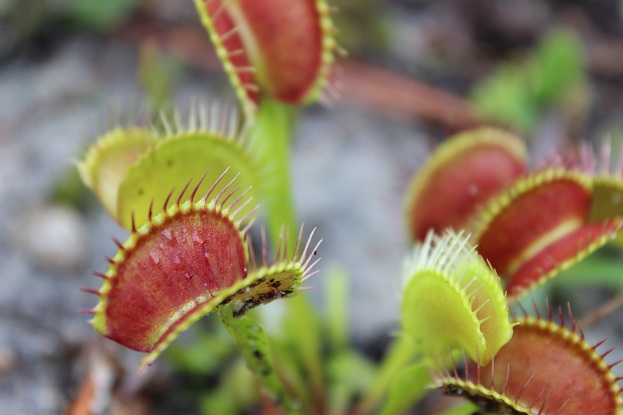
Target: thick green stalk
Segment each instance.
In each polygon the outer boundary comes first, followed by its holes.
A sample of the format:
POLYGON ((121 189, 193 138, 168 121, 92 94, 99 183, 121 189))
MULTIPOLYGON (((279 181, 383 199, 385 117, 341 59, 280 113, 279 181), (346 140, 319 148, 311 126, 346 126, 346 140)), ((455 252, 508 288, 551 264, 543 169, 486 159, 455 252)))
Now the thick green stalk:
POLYGON ((252 145, 258 153, 261 168, 263 173, 264 195, 263 203, 267 218, 269 235, 273 246, 277 248, 282 226, 289 226, 289 234, 287 238, 289 252, 293 253, 297 235, 296 218, 291 188, 290 143, 299 108, 265 98, 260 104, 255 122, 251 131, 251 139, 252 145))
MULTIPOLYGON (((264 192, 263 200, 268 224, 269 237, 273 247, 279 246, 284 228, 288 230, 288 234, 283 236, 287 242, 288 254, 293 255, 298 235, 297 223, 292 192, 291 169, 291 142, 299 108, 266 98, 260 103, 255 123, 251 131, 251 144, 256 149, 263 172, 264 192)), ((317 342, 309 343, 309 334, 302 329, 290 333, 294 343, 305 346, 301 351, 302 364, 311 381, 312 395, 316 401, 324 396, 324 379, 320 353, 321 345, 317 342)), ((300 293, 299 298, 288 301, 289 309, 288 314, 294 319, 307 315, 312 307, 307 297, 300 293)), ((308 330, 313 329, 308 325, 308 330)))
POLYGON ((227 330, 242 353, 250 370, 257 378, 264 391, 280 409, 283 414, 290 415, 295 415, 300 413, 300 405, 296 402, 288 395, 274 369, 273 361, 271 356, 267 337, 261 325, 247 317, 235 318, 230 308, 224 308, 219 314, 227 330))

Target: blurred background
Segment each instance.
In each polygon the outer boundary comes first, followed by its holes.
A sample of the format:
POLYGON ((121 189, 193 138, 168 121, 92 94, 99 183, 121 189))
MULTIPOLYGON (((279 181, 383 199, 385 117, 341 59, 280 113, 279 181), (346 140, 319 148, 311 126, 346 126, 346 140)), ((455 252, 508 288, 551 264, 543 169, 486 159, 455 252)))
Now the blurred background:
MULTIPOLYGON (((307 109, 301 117, 294 143, 293 165, 296 200, 301 220, 318 228, 322 239, 322 271, 339 267, 349 276, 349 305, 353 342, 372 357, 380 354, 397 325, 401 265, 407 246, 402 199, 408 182, 436 143, 451 133, 486 121, 511 128, 526 138, 535 163, 585 139, 598 145, 607 138, 618 148, 623 137, 623 0, 467 0, 333 0, 339 42, 349 53, 340 60, 339 96, 307 109)), ((60 414, 77 401, 89 373, 115 393, 113 414, 211 413, 198 401, 215 377, 194 375, 188 366, 217 363, 194 362, 175 357, 175 350, 144 378, 135 374, 140 354, 126 351, 95 334, 78 308, 93 307, 93 298, 79 291, 80 287, 96 288, 99 283, 89 272, 106 270, 105 255, 114 255, 113 235, 123 240, 126 234, 106 215, 77 177, 75 163, 94 139, 108 128, 135 119, 138 112, 178 106, 184 114, 193 98, 235 102, 228 83, 190 0, 0 0, 0 414, 60 414)), ((618 298, 623 282, 614 281, 606 288, 585 287, 581 293, 562 283, 548 294, 569 300, 580 318, 600 304, 618 298)), ((614 312, 591 325, 589 332, 598 338, 609 336, 620 345, 623 325, 614 312)), ((323 306, 323 271, 312 279, 316 304, 323 306)), ((210 348, 186 354, 201 361, 210 348)), ((192 330, 180 342, 201 336, 192 330)))

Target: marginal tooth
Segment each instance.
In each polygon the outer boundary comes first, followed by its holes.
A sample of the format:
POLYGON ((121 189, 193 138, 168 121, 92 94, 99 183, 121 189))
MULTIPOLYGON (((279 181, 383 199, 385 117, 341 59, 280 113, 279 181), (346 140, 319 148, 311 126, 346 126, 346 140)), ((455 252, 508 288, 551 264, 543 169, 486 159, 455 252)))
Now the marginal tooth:
POLYGON ((197 233, 193 233, 192 236, 192 240, 197 243, 199 244, 203 244, 205 242, 197 233))
POLYGON ((161 233, 167 240, 172 241, 173 241, 173 239, 172 234, 170 229, 164 229, 161 233))
POLYGON ((157 253, 155 252, 150 252, 149 255, 151 259, 154 264, 154 265, 158 266, 160 263, 160 259, 157 253))

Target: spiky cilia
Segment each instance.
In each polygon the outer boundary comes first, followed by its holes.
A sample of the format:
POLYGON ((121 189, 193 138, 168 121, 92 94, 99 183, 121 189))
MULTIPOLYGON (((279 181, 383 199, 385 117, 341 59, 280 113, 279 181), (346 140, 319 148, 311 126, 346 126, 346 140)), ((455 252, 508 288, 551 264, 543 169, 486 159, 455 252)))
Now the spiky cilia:
MULTIPOLYGON (((598 152, 590 143, 584 143, 573 151, 564 154, 560 154, 546 161, 547 165, 562 167, 568 169, 581 171, 591 176, 593 182, 592 201, 588 220, 592 223, 617 218, 623 218, 623 147, 618 152, 614 151, 611 140, 604 140, 598 152)), ((623 235, 619 234, 616 239, 619 245, 623 246, 623 235)))
POLYGON ((333 38, 334 27, 330 17, 330 9, 324 0, 267 0, 259 2, 255 0, 194 0, 203 24, 206 28, 247 116, 251 119, 262 95, 290 104, 302 104, 315 100, 326 84, 337 46, 333 38))
POLYGON ((314 228, 310 234, 304 247, 302 248, 303 224, 300 229, 293 255, 288 258, 288 230, 284 227, 280 237, 280 243, 272 264, 268 260, 268 247, 264 231, 262 235, 262 255, 260 264, 256 264, 252 243, 248 242, 250 253, 250 267, 248 275, 245 281, 245 287, 227 298, 224 303, 231 307, 234 316, 239 317, 252 308, 272 301, 276 299, 289 296, 301 288, 300 284, 317 272, 312 270, 319 261, 319 257, 313 260, 322 241, 320 240, 310 249, 315 231, 314 228))
POLYGON ((615 238, 622 221, 617 219, 589 223, 593 184, 591 178, 582 172, 562 169, 546 169, 520 179, 506 191, 489 202, 473 221, 471 226, 475 230, 471 240, 478 245, 478 251, 500 274, 509 295, 524 295, 615 238))
MULTIPOLYGON (((160 121, 164 131, 134 127, 130 128, 117 128, 97 139, 92 145, 83 162, 78 165, 82 179, 96 194, 111 216, 124 228, 131 231, 132 219, 138 228, 145 223, 150 205, 161 206, 167 197, 170 190, 183 184, 190 177, 199 177, 203 174, 208 174, 197 193, 204 194, 227 166, 232 168, 219 186, 223 186, 239 172, 239 185, 251 189, 249 195, 257 198, 262 191, 260 176, 261 172, 254 158, 244 130, 241 126, 236 112, 217 104, 209 106, 205 103, 193 101, 187 120, 182 121, 180 111, 176 109, 172 116, 162 116, 160 121)), ((175 200, 169 198, 169 203, 173 204, 175 200)), ((217 194, 222 188, 216 187, 217 194)))
POLYGON ((182 202, 190 181, 172 205, 166 200, 161 211, 154 214, 150 208, 146 223, 138 229, 133 225, 131 235, 124 243, 116 242, 119 250, 111 260, 107 273, 95 273, 104 279, 102 287, 96 293, 100 300, 92 311, 94 317, 91 322, 97 332, 131 349, 148 353, 141 363, 141 369, 149 364, 177 337, 193 323, 219 306, 232 307, 242 301, 246 306, 239 309, 237 315, 241 315, 251 307, 297 292, 302 280, 311 273, 310 257, 306 257, 311 238, 307 242, 306 249, 300 257, 262 269, 250 268, 249 255, 245 235, 251 224, 253 210, 236 219, 251 200, 230 181, 217 194, 215 190, 226 175, 227 169, 199 201, 195 199, 202 180, 197 183, 188 200, 182 202))
POLYGON ((477 362, 465 362, 465 375, 460 375, 455 364, 453 370, 448 370, 445 365, 439 365, 434 376, 440 388, 449 394, 466 396, 481 407, 494 413, 513 414, 568 415, 619 415, 623 413, 623 401, 618 381, 610 369, 618 363, 607 364, 604 359, 613 349, 603 352, 596 351, 605 341, 592 345, 587 342, 581 329, 575 322, 569 309, 568 328, 565 327, 564 313, 558 309, 559 323, 553 322, 553 314, 548 304, 548 317, 544 319, 536 312, 536 317, 524 316, 513 321, 518 324, 511 340, 503 347, 488 365, 482 366, 477 362))
POLYGON ((512 336, 512 326, 508 321, 508 308, 505 295, 501 287, 499 278, 495 272, 477 253, 469 243, 468 236, 448 231, 441 237, 430 232, 424 244, 416 246, 413 255, 405 264, 405 278, 401 314, 405 333, 413 342, 416 349, 425 355, 433 355, 439 351, 458 347, 466 350, 475 359, 488 363, 495 354, 512 336))
POLYGON ((84 159, 78 165, 78 171, 82 180, 97 196, 104 207, 113 218, 118 218, 118 190, 132 165, 144 154, 156 146, 158 141, 151 130, 137 127, 125 128, 118 127, 103 135, 91 146, 84 159))
POLYGON ((460 230, 479 206, 504 189, 527 170, 527 152, 522 141, 513 135, 502 130, 491 128, 480 128, 462 132, 449 138, 439 146, 412 180, 408 193, 406 205, 407 219, 413 240, 423 241, 427 233, 431 229, 439 233, 449 227, 460 230))

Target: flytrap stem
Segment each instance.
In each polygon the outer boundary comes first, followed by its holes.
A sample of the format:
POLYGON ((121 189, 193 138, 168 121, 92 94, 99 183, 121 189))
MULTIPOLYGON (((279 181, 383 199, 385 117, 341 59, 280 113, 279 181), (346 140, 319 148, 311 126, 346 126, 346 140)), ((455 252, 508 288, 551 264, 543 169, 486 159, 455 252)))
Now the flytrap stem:
POLYGON ((221 319, 232 338, 243 355, 249 369, 258 380, 264 391, 272 400, 284 415, 295 415, 300 414, 300 404, 291 398, 285 390, 281 381, 275 371, 266 334, 260 324, 245 316, 238 318, 234 317, 232 309, 228 307, 219 312, 221 319))
POLYGON ((393 381, 402 370, 414 362, 417 355, 416 349, 412 341, 404 336, 400 336, 395 338, 386 355, 382 361, 374 381, 367 393, 358 404, 354 412, 355 415, 365 415, 373 413, 381 401, 387 394, 391 386, 393 381))
POLYGON ((270 238, 273 246, 279 246, 280 233, 282 226, 289 225, 287 238, 289 254, 293 252, 297 236, 297 228, 292 225, 297 224, 291 188, 290 145, 293 130, 298 113, 297 107, 268 99, 264 99, 260 104, 255 123, 252 128, 251 136, 252 144, 258 151, 261 165, 265 175, 264 179, 265 185, 264 200, 270 238))
MULTIPOLYGON (((264 193, 264 201, 266 208, 269 236, 273 247, 281 246, 281 237, 286 241, 288 255, 292 255, 298 238, 297 229, 293 225, 297 223, 292 190, 292 176, 290 159, 291 155, 291 142, 298 113, 298 107, 282 103, 265 97, 260 103, 255 123, 252 128, 251 135, 251 143, 257 150, 260 156, 260 164, 265 174, 264 180, 266 185, 264 193), (284 224, 287 235, 282 235, 284 224)), ((295 343, 305 346, 302 355, 302 365, 311 380, 311 395, 317 400, 324 396, 324 377, 321 363, 321 346, 319 342, 309 343, 309 339, 302 330, 291 334, 296 337, 295 343)), ((313 308, 307 296, 302 293, 288 301, 288 313, 293 317, 309 315, 308 309, 313 308)))

